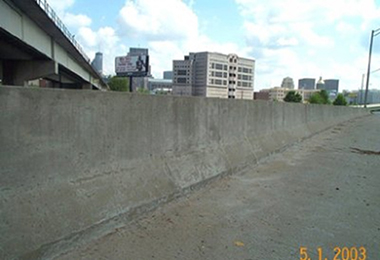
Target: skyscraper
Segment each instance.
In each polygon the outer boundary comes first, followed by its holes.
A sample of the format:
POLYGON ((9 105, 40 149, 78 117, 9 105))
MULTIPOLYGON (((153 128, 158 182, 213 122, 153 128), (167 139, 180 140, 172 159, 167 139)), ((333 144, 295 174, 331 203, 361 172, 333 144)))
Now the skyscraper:
POLYGON ((326 79, 325 81, 324 79, 325 85, 325 87, 326 91, 331 92, 333 92, 338 93, 339 91, 339 80, 337 79, 326 79))
POLYGON ((304 79, 299 79, 298 84, 298 89, 315 89, 315 79, 311 78, 302 78, 304 79))
POLYGON ((283 79, 281 86, 282 88, 293 89, 294 89, 294 82, 292 78, 288 77, 287 77, 283 79))
POLYGON ((92 67, 101 75, 103 74, 103 54, 101 52, 97 52, 94 59, 91 63, 92 67))

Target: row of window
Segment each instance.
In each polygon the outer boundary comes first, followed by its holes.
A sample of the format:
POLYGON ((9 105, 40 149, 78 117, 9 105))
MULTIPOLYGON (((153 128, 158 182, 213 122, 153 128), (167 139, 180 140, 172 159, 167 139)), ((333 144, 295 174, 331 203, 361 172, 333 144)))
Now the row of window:
POLYGON ((215 79, 210 79, 210 84, 221 85, 227 85, 227 80, 215 79))
POLYGON ((175 74, 181 76, 188 75, 189 71, 190 70, 178 70, 176 71, 177 73, 175 74))
POLYGON ((177 78, 177 83, 188 83, 188 82, 187 78, 179 77, 181 78, 177 78))
POLYGON ((228 67, 230 71, 231 70, 235 70, 237 69, 239 73, 240 72, 250 74, 252 74, 253 70, 252 68, 241 67, 231 66, 227 67, 229 66, 223 64, 217 63, 211 63, 211 67, 212 69, 221 70, 228 70, 228 67))
POLYGON ((252 80, 252 76, 244 75, 239 74, 238 77, 238 79, 243 80, 247 80, 251 81, 252 80))
POLYGON ((212 70, 210 76, 215 77, 223 78, 227 78, 227 72, 213 71, 212 70))
MULTIPOLYGON (((232 73, 226 74, 228 73, 227 72, 215 71, 211 71, 210 74, 211 77, 227 78, 227 75, 231 78, 232 77, 236 77, 236 74, 232 73)), ((253 77, 249 75, 246 75, 238 74, 238 79, 241 80, 246 80, 251 81, 253 77)), ((177 74, 180 75, 187 75, 185 74, 177 74)))
POLYGON ((243 67, 239 67, 238 70, 238 72, 249 73, 247 74, 252 74, 252 69, 243 67))
POLYGON ((229 68, 227 67, 229 66, 218 63, 211 63, 211 67, 212 69, 221 70, 226 70, 229 68))
POLYGON ((242 82, 238 81, 238 86, 243 87, 252 87, 252 83, 250 82, 242 82))

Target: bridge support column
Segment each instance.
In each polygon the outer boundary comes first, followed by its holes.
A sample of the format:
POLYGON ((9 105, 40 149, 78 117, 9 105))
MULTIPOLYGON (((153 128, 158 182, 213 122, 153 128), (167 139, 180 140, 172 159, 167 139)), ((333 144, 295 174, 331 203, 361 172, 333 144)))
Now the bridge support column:
POLYGON ((3 63, 0 59, 0 85, 4 84, 3 81, 3 63))
POLYGON ((82 89, 92 89, 92 85, 89 83, 83 83, 82 85, 82 89))
POLYGON ((25 86, 27 85, 27 81, 44 77, 55 74, 58 75, 58 64, 53 61, 13 61, 7 60, 9 61, 3 61, 3 80, 2 85, 12 85, 25 86))

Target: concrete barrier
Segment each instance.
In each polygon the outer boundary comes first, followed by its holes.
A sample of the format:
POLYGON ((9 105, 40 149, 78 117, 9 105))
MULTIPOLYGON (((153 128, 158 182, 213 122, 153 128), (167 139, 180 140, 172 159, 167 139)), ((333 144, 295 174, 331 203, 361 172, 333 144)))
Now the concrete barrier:
POLYGON ((158 205, 179 196, 193 187, 218 176, 233 173, 254 166, 258 160, 295 142, 346 120, 368 114, 365 110, 354 108, 270 102, 140 95, 125 93, 0 87, 0 233, 0 259, 28 259, 51 258, 73 246, 80 244, 111 231, 142 212, 153 209, 158 205))

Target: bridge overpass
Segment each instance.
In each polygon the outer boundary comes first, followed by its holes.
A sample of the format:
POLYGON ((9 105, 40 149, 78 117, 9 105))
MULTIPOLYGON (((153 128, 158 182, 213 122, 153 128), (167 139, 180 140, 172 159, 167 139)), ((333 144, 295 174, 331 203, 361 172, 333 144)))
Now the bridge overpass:
POLYGON ((48 4, 46 0, 0 0, 0 77, 3 85, 12 85, 25 86, 28 81, 42 78, 48 80, 53 83, 53 87, 66 88, 76 88, 106 90, 107 86, 103 79, 91 65, 90 60, 59 18, 48 4))

